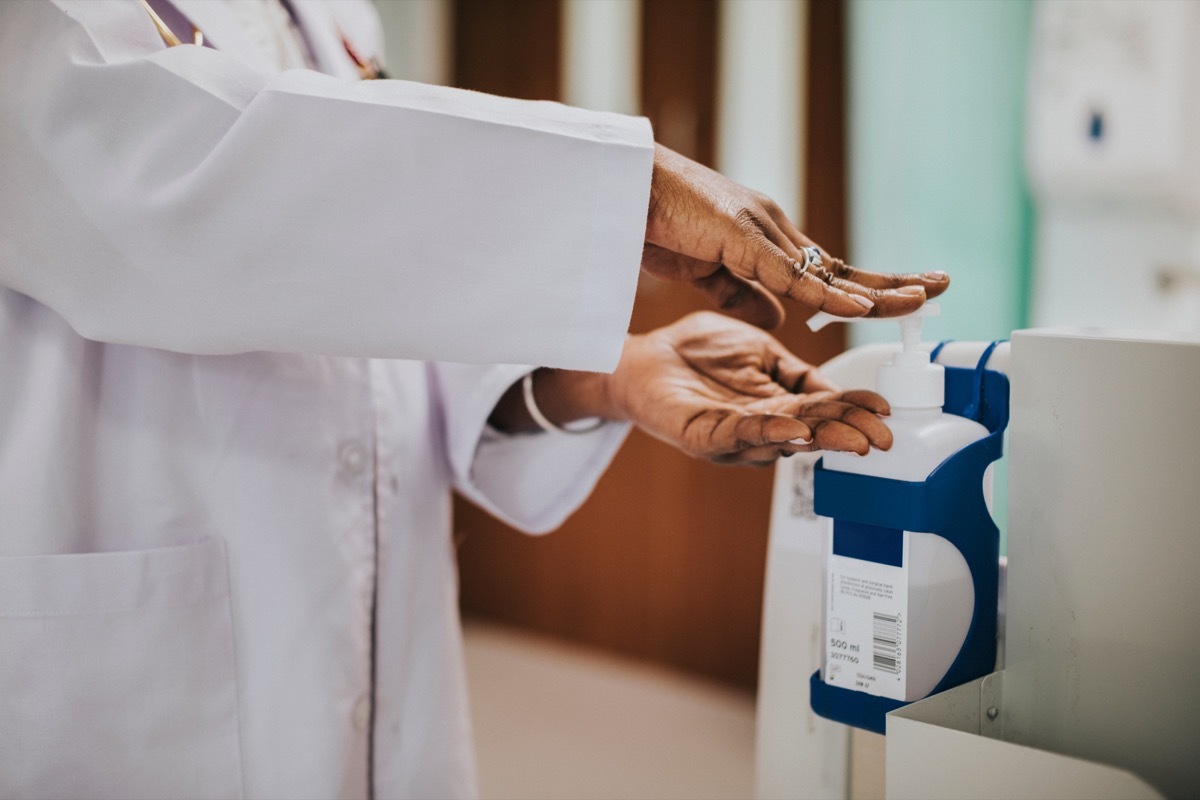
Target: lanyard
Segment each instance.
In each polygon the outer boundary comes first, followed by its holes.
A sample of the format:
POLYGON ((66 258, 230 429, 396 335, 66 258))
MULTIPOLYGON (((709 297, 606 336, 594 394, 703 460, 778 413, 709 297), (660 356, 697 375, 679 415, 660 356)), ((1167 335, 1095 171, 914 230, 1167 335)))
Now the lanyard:
MULTIPOLYGON (((160 36, 168 47, 180 46, 182 42, 154 9, 147 0, 140 0, 141 5, 153 22, 160 36)), ((193 45, 204 46, 205 38, 199 28, 189 22, 192 30, 193 45)))

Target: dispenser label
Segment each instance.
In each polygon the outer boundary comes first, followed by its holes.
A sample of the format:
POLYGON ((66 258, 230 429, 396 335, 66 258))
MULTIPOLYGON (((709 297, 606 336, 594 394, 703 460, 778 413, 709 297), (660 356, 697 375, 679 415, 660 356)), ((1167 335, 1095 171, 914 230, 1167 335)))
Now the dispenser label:
POLYGON ((828 554, 824 680, 827 684, 898 700, 905 699, 905 680, 908 600, 908 574, 904 566, 908 562, 909 536, 905 531, 836 520, 828 554))

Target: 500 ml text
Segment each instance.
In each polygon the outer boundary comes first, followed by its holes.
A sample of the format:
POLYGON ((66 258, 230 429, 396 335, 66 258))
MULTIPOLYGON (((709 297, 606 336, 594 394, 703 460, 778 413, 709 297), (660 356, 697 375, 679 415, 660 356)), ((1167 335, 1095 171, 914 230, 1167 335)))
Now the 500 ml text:
POLYGON ((834 652, 829 653, 831 660, 847 662, 853 664, 859 663, 859 658, 856 654, 860 651, 859 645, 851 644, 844 639, 830 639, 830 647, 834 652))

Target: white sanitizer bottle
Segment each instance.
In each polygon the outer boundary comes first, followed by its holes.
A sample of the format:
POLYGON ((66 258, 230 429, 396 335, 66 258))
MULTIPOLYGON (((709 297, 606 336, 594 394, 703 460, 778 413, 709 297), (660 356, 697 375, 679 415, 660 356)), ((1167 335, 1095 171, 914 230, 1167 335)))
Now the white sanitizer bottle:
MULTIPOLYGON (((974 606, 974 586, 967 562, 956 547, 935 533, 849 525, 839 530, 840 521, 832 521, 827 556, 825 635, 821 677, 827 684, 909 702, 928 696, 953 664, 968 634, 974 606), (887 540, 881 555, 871 542, 887 540)), ((922 318, 939 314, 939 306, 928 303, 912 315, 876 321, 900 323, 903 347, 890 363, 879 368, 877 391, 890 403, 891 415, 885 420, 895 439, 889 451, 872 449, 867 456, 829 451, 823 456, 825 469, 908 482, 923 482, 946 458, 989 434, 983 424, 944 411, 944 371, 920 345, 922 318)), ((825 324, 817 315, 809 326, 825 324)))

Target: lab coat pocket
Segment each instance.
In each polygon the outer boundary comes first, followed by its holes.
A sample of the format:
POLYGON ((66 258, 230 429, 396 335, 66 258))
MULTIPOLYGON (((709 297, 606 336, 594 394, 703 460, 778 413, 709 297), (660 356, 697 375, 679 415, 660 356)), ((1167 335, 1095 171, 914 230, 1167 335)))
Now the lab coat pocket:
POLYGON ((224 545, 220 539, 205 539, 192 544, 148 550, 43 556, 0 557, 0 797, 222 798, 242 796, 238 710, 228 570, 224 545))

